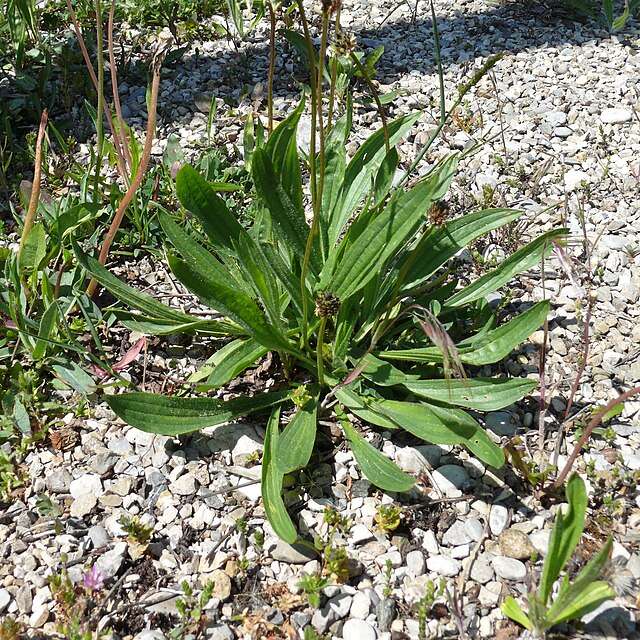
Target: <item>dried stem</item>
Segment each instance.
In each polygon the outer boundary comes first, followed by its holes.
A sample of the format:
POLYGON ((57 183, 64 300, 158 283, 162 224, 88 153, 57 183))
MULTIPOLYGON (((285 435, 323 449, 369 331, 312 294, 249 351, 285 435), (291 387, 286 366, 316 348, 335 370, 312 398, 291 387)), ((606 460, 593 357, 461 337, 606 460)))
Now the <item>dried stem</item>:
POLYGON ((39 199, 41 184, 42 149, 48 118, 48 111, 45 109, 42 113, 36 142, 34 168, 34 175, 28 208, 25 218, 19 245, 18 254, 18 260, 20 259, 25 243, 30 233, 34 223, 39 199))
MULTIPOLYGON (((161 65, 163 54, 159 54, 154 57, 152 65, 153 79, 152 77, 151 93, 145 142, 141 158, 135 176, 120 203, 107 233, 104 238, 98 260, 101 265, 105 265, 111 245, 120 226, 127 208, 131 202, 144 177, 150 158, 155 130, 161 65)), ((87 295, 92 296, 98 283, 93 278, 86 291, 87 295)))
MULTIPOLYGON (((98 92, 98 79, 94 69, 85 43, 77 16, 70 0, 66 0, 67 8, 69 12, 84 62, 95 90, 98 92)), ((115 144, 117 159, 118 170, 123 180, 127 181, 127 173, 124 159, 121 152, 121 144, 115 144)), ((108 105, 104 104, 103 111, 111 133, 115 141, 119 140, 108 105)))
POLYGON ((582 435, 574 447, 565 464, 562 470, 550 488, 555 491, 562 485, 570 472, 578 456, 590 437, 593 431, 601 422, 604 416, 616 406, 630 398, 640 393, 640 386, 636 386, 608 402, 601 410, 594 414, 587 426, 584 430, 582 435))

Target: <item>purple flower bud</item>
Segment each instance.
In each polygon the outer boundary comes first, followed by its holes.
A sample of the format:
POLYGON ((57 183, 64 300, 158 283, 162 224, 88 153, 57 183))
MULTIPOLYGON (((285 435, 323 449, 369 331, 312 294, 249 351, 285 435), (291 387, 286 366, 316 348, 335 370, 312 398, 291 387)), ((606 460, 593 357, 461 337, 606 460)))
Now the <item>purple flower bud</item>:
POLYGON ((83 586, 90 591, 99 591, 104 587, 105 575, 95 563, 89 570, 84 573, 83 578, 83 586))

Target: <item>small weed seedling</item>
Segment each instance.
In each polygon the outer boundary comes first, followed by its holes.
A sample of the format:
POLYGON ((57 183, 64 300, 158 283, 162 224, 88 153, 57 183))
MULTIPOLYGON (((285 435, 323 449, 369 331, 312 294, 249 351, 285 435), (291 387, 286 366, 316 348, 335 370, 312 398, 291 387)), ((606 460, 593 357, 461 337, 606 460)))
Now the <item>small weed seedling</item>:
POLYGON ((299 588, 304 592, 307 597, 310 606, 316 609, 320 607, 320 593, 330 582, 328 577, 317 574, 304 574, 298 583, 299 588))
POLYGON ((616 593, 607 582, 599 579, 609 560, 612 548, 611 537, 579 573, 572 583, 566 574, 560 584, 557 594, 553 595, 553 587, 561 572, 569 561, 583 533, 587 506, 587 496, 584 483, 579 476, 573 475, 569 480, 566 487, 566 495, 569 507, 565 516, 559 509, 553 528, 538 590, 528 595, 528 612, 524 611, 512 596, 507 597, 502 606, 503 613, 533 633, 538 638, 545 638, 548 630, 561 623, 577 619, 594 610, 605 601, 614 597, 616 593))
POLYGON ((374 518, 378 530, 384 533, 390 533, 396 530, 400 526, 402 518, 402 511, 401 507, 392 504, 390 505, 378 505, 374 518))

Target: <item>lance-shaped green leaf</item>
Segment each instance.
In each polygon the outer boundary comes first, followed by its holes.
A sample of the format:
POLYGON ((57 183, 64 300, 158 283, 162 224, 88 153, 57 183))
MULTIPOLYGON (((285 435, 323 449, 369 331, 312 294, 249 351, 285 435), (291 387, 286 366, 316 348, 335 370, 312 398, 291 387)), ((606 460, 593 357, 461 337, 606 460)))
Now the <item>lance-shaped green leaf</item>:
POLYGON ((521 399, 535 389, 538 381, 524 378, 483 378, 479 377, 467 379, 440 379, 412 381, 404 383, 405 387, 417 396, 445 404, 465 407, 482 411, 491 411, 505 407, 521 399))
MULTIPOLYGON (((306 242, 310 229, 305 220, 302 208, 297 207, 284 190, 274 170, 270 157, 264 150, 257 149, 253 157, 252 170, 256 191, 267 207, 274 223, 280 231, 289 248, 301 259, 305 256, 306 242)), ((318 256, 312 251, 310 264, 317 275, 319 269, 318 256)))
POLYGON ((547 613, 547 620, 553 625, 573 619, 578 618, 599 606, 603 601, 615 597, 615 593, 607 583, 597 581, 611 554, 613 542, 610 536, 599 552, 594 555, 580 572, 572 583, 564 582, 547 613))
POLYGON ((360 436, 347 420, 342 420, 341 425, 360 468, 369 481, 376 486, 386 491, 402 492, 407 491, 415 484, 415 480, 410 476, 402 471, 397 465, 360 436))
POLYGON ((405 272, 403 290, 409 289, 423 282, 439 268, 475 239, 497 228, 514 221, 521 216, 523 212, 510 209, 488 209, 471 213, 449 222, 441 226, 434 226, 420 240, 416 246, 406 257, 401 268, 405 272))
POLYGON ((362 360, 358 360, 358 365, 363 366, 362 376, 379 386, 390 386, 399 385, 412 380, 418 380, 421 376, 413 374, 406 374, 389 363, 384 361, 369 353, 364 356, 362 360))
MULTIPOLYGON (((346 168, 342 191, 329 218, 329 246, 333 246, 339 237, 343 227, 348 221, 358 205, 370 188, 373 176, 375 175, 386 155, 384 130, 380 129, 368 138, 360 147, 346 168)), ((389 143, 393 147, 404 136, 419 117, 421 113, 413 113, 399 118, 388 123, 389 143)))
POLYGON ((504 454, 501 448, 494 443, 478 423, 464 411, 457 409, 440 407, 423 403, 415 403, 387 400, 381 400, 370 404, 370 408, 395 422, 397 426, 411 433, 422 440, 436 444, 462 444, 483 462, 499 469, 504 463, 504 454))
POLYGON ((198 271, 209 272, 211 276, 228 283, 236 281, 231 274, 218 259, 203 247, 177 224, 173 220, 168 214, 163 211, 159 210, 157 215, 164 232, 182 258, 184 260, 197 266, 198 271))
POLYGON ((297 531, 287 511, 282 497, 283 475, 276 463, 279 441, 279 421, 280 411, 278 407, 272 413, 268 421, 265 436, 262 464, 261 490, 265 512, 268 520, 276 534, 287 543, 292 544, 297 540, 297 531))
POLYGON ((237 339, 227 344, 216 352, 203 367, 189 378, 189 382, 198 382, 206 377, 206 385, 200 385, 209 388, 217 388, 223 386, 233 380, 248 367, 255 363, 268 352, 267 348, 252 339, 237 339))
POLYGON ((424 403, 414 403, 376 398, 359 394, 353 388, 345 387, 336 391, 336 398, 353 413, 366 422, 388 429, 402 428, 423 440, 435 444, 462 444, 486 464, 499 468, 504 464, 504 452, 489 437, 485 431, 471 416, 459 409, 441 407, 424 403))
POLYGON ((136 392, 106 397, 106 401, 114 412, 128 424, 143 431, 169 436, 175 436, 197 431, 204 428, 221 425, 237 418, 281 404, 288 398, 288 391, 280 391, 259 394, 253 397, 240 397, 225 401, 219 399, 206 397, 192 398, 168 396, 142 392, 136 392))
MULTIPOLYGON (((478 366, 498 362, 508 355, 517 346, 528 338, 544 321, 548 314, 550 306, 549 301, 543 301, 534 305, 529 309, 498 328, 484 332, 479 335, 470 337, 456 345, 458 355, 462 363, 478 366)), ((442 351, 438 347, 433 346, 423 348, 381 351, 376 355, 386 360, 438 363, 443 361, 442 351)))
POLYGON ((276 460, 278 468, 285 474, 304 468, 308 463, 312 453, 316 438, 318 397, 314 397, 298 410, 280 435, 276 460))
POLYGON ((184 165, 180 170, 176 178, 176 193, 182 205, 189 211, 197 217, 210 240, 217 247, 232 251, 239 236, 245 233, 244 229, 230 212, 224 202, 204 178, 191 165, 184 165))
POLYGON ((188 263, 176 257, 169 254, 168 259, 172 271, 181 282, 205 304, 230 318, 245 328, 250 335, 267 348, 271 349, 288 351, 290 346, 286 338, 282 335, 269 323, 256 303, 245 293, 210 277, 208 273, 200 271, 197 264, 188 263))
POLYGON ((458 160, 456 156, 451 156, 438 166, 428 176, 409 191, 392 198, 383 211, 372 220, 348 247, 332 274, 332 261, 327 262, 321 278, 320 288, 330 290, 340 299, 344 300, 359 290, 378 274, 382 267, 405 243, 422 222, 423 217, 433 201, 441 196, 447 189, 453 177, 458 160))
POLYGON ((328 248, 328 225, 330 215, 335 206, 343 187, 346 165, 346 143, 351 126, 351 105, 349 104, 345 112, 336 122, 331 129, 325 145, 325 161, 326 165, 324 179, 321 212, 321 227, 324 239, 325 248, 328 248))
POLYGON ((113 294, 117 299, 131 307, 140 311, 150 318, 162 320, 177 325, 188 324, 199 322, 200 319, 170 308, 163 304, 158 302, 152 297, 134 289, 112 274, 96 260, 90 256, 83 254, 78 247, 74 245, 74 251, 79 264, 101 285, 113 294))
POLYGON ((56 299, 49 304, 49 305, 43 314, 39 324, 38 337, 32 353, 32 359, 37 360, 43 358, 46 353, 48 344, 52 334, 56 327, 59 313, 59 309, 56 299))
POLYGON ((565 491, 569 507, 565 515, 558 509, 555 523, 551 533, 548 550, 543 567, 539 590, 541 601, 546 605, 551 594, 553 585, 559 576, 563 568, 569 560, 582 535, 584 528, 585 515, 588 502, 584 481, 575 473, 568 480, 565 491))
POLYGON ((520 249, 503 261, 501 265, 478 279, 455 294, 446 301, 446 308, 459 307, 484 297, 504 285, 518 274, 539 264, 544 256, 549 255, 553 248, 553 241, 567 234, 565 229, 556 229, 544 234, 520 249))
POLYGON ((504 601, 501 607, 503 614, 510 618, 528 630, 532 630, 533 626, 528 617, 517 602, 512 596, 507 596, 504 601))
POLYGON ((335 391, 336 398, 355 415, 367 423, 388 429, 394 430, 399 428, 395 422, 372 409, 371 404, 372 400, 355 392, 352 388, 346 387, 342 387, 335 391))
POLYGON ((136 331, 148 335, 188 334, 197 333, 204 335, 218 336, 243 335, 247 332, 243 328, 226 321, 204 320, 194 320, 191 322, 182 324, 166 320, 126 315, 124 318, 122 313, 117 313, 123 325, 132 331, 136 331))
POLYGON ((300 165, 297 149, 297 130, 300 117, 304 110, 305 100, 303 95, 299 104, 293 112, 275 128, 269 137, 265 146, 265 150, 270 156, 275 172, 285 191, 298 209, 302 209, 303 199, 300 165))
POLYGON ((396 147, 391 147, 384 159, 376 175, 374 184, 373 207, 381 205, 391 189, 396 170, 398 166, 399 156, 396 147))

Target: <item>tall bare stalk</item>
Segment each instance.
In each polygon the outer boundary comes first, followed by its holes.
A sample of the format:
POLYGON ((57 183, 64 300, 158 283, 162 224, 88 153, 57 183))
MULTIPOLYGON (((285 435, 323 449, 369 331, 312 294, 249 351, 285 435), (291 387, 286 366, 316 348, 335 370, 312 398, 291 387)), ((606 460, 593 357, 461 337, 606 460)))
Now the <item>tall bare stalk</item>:
POLYGON ((267 6, 269 14, 270 24, 269 60, 267 91, 268 115, 268 131, 270 135, 273 130, 274 121, 273 116, 273 89, 275 70, 276 49, 275 44, 276 18, 275 10, 271 1, 269 0, 267 6))
MULTIPOLYGON (((70 0, 66 0, 67 8, 69 12, 70 16, 86 68, 95 90, 98 94, 98 79, 92 63, 89 54, 77 17, 70 0)), ((123 144, 114 124, 108 105, 103 104, 103 112, 113 138, 115 142, 116 156, 118 171, 123 180, 128 181, 128 175, 125 160, 122 154, 122 148, 123 144)))
POLYGON ((96 122, 97 145, 96 150, 96 161, 93 196, 94 202, 97 202, 99 197, 100 177, 104 147, 104 127, 103 112, 105 107, 104 90, 104 59, 103 40, 102 7, 101 0, 95 0, 96 24, 96 45, 98 94, 97 99, 96 122))
POLYGON ((34 175, 28 208, 25 217, 18 250, 18 260, 20 260, 24 246, 34 224, 41 187, 42 148, 48 119, 48 113, 46 109, 42 113, 36 142, 34 166, 34 175))
POLYGON ((114 136, 114 144, 121 147, 120 153, 124 158, 126 162, 127 176, 122 176, 128 186, 130 174, 132 170, 132 161, 126 131, 126 125, 122 113, 118 86, 117 67, 115 59, 113 37, 113 29, 116 0, 112 0, 108 20, 107 42, 112 90, 112 94, 117 121, 118 129, 118 136, 114 136))
MULTIPOLYGON (((98 260, 104 266, 112 243, 121 224, 126 211, 142 181, 147 169, 150 158, 156 124, 158 94, 159 90, 161 65, 164 53, 160 52, 154 58, 152 65, 153 74, 145 142, 139 164, 135 175, 119 205, 115 215, 104 238, 98 260)), ((98 283, 93 278, 87 287, 87 295, 92 296, 98 283)))
POLYGON ((594 414, 587 426, 584 430, 582 435, 574 447, 565 464, 562 470, 553 483, 550 489, 557 490, 562 486, 582 449, 588 441, 591 436, 594 429, 599 425, 606 414, 619 404, 640 393, 640 386, 636 386, 608 402, 601 410, 594 414))

